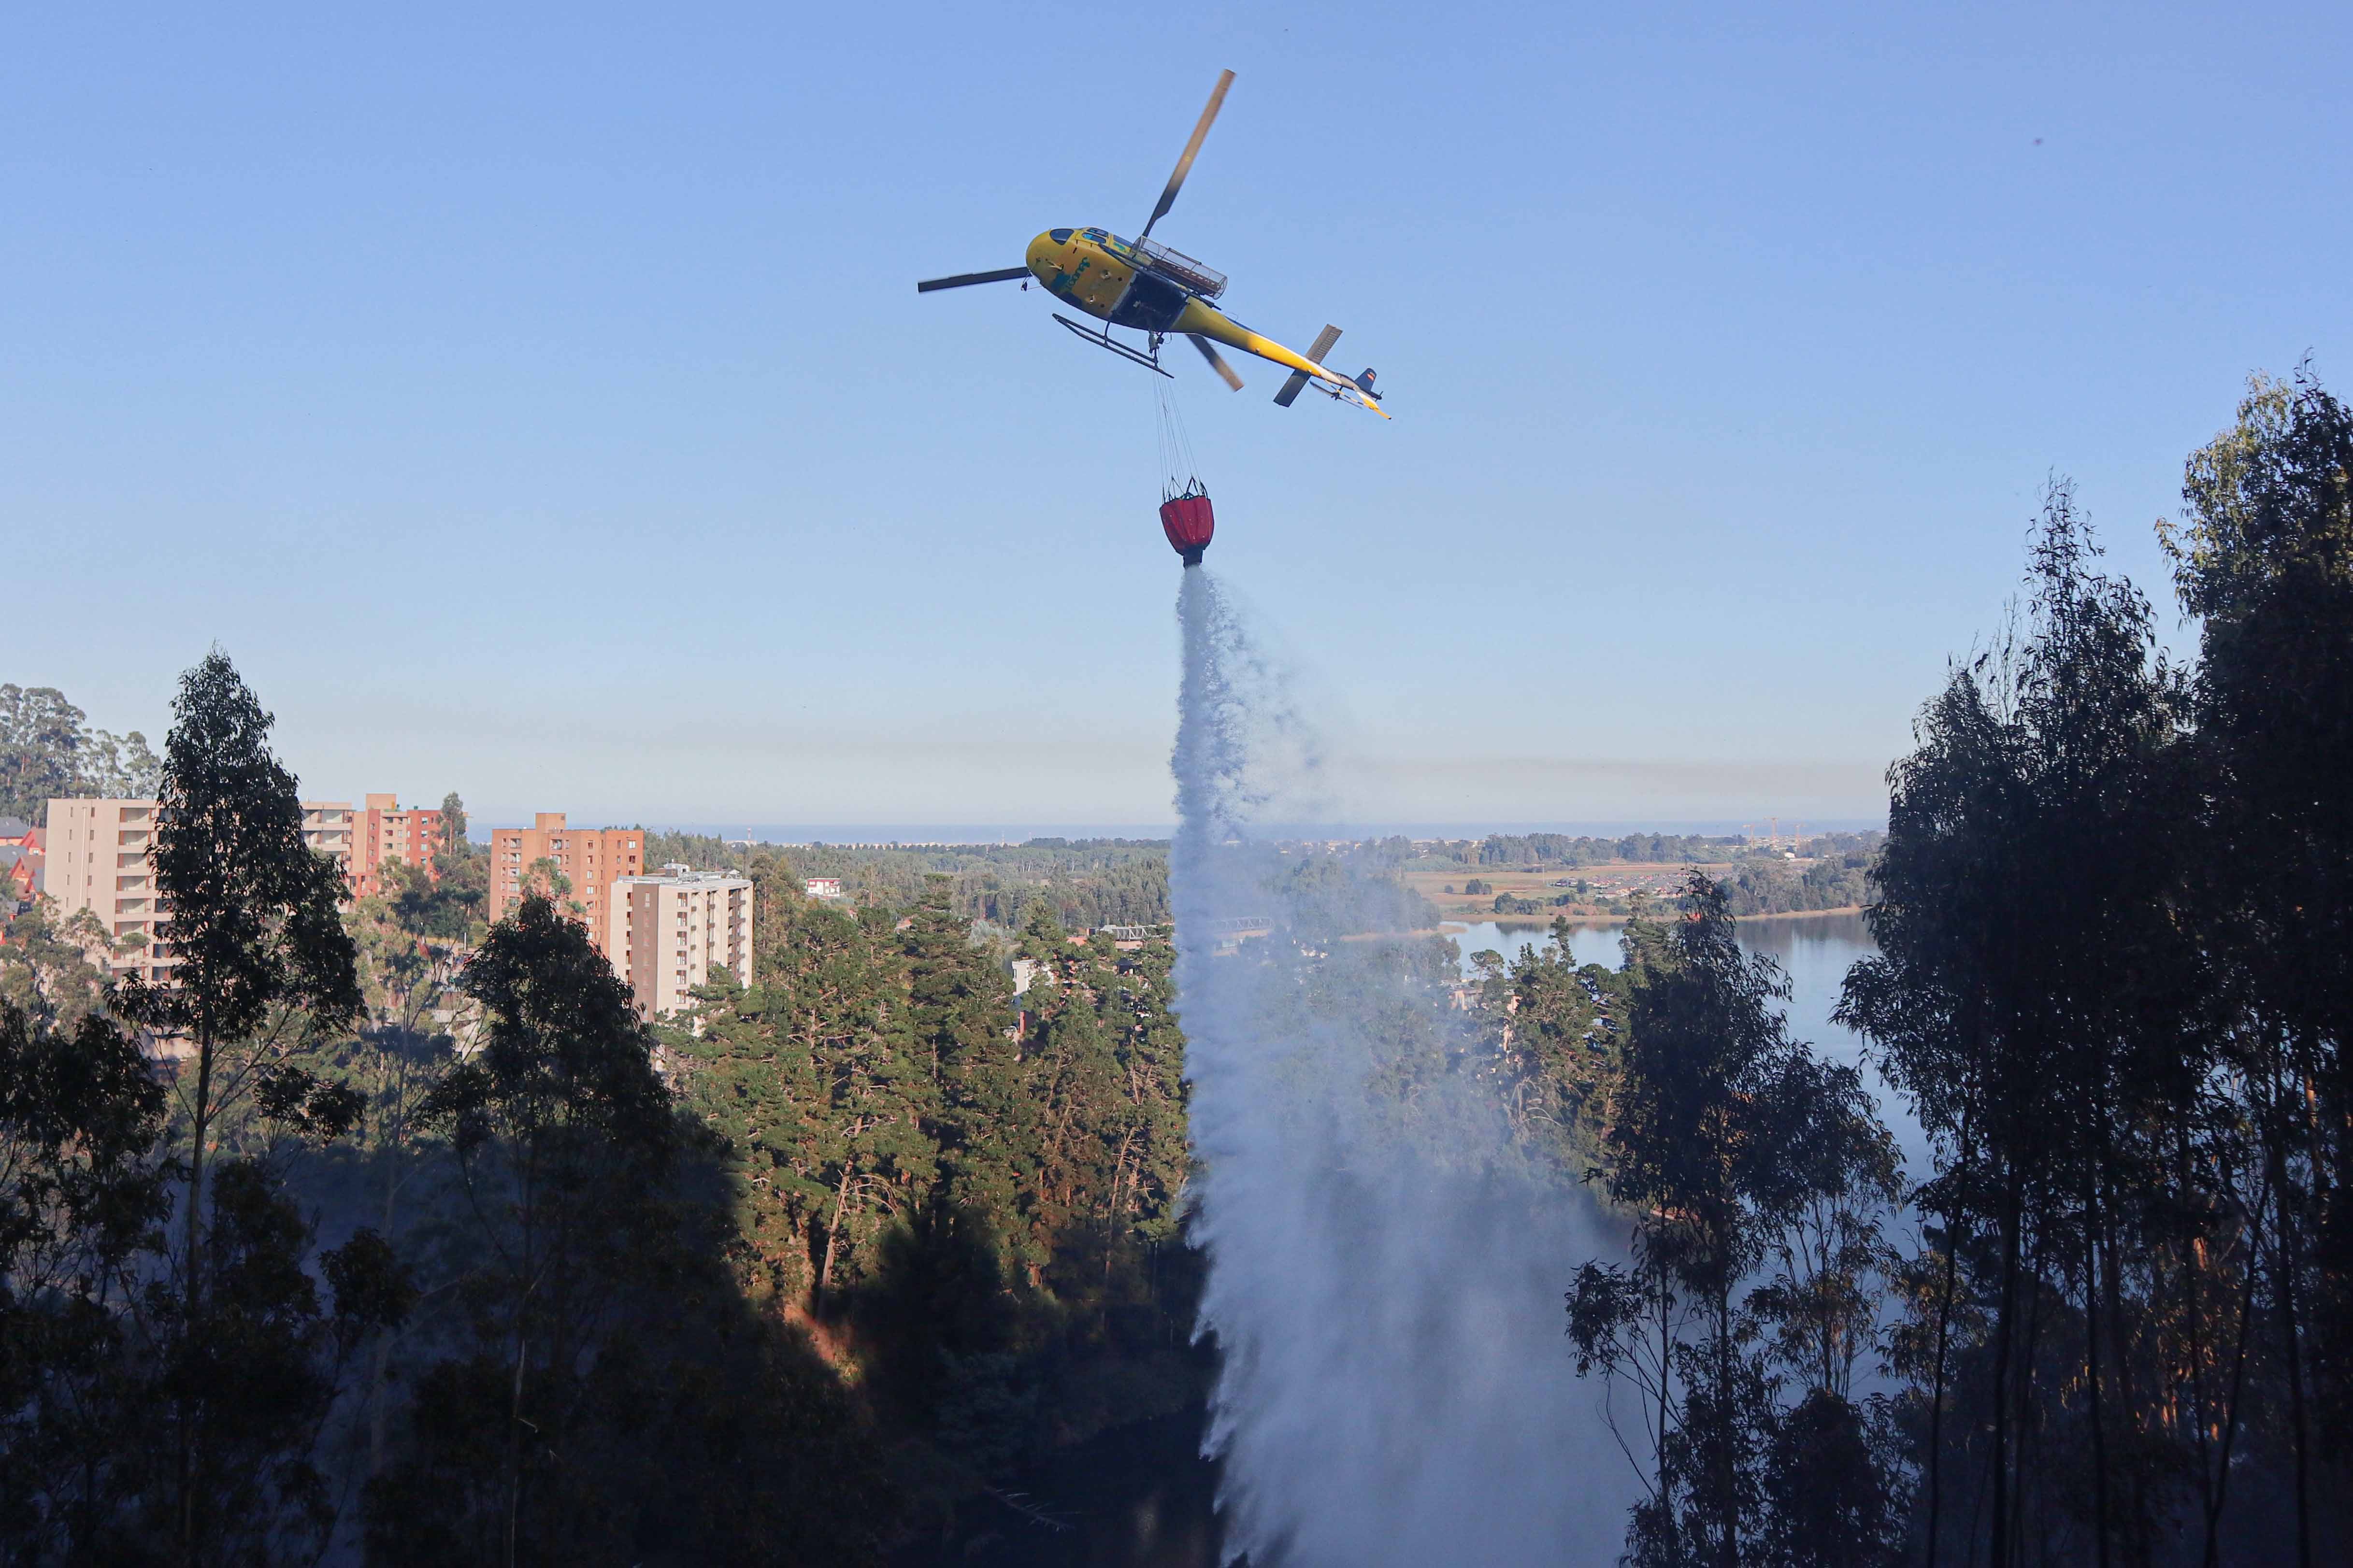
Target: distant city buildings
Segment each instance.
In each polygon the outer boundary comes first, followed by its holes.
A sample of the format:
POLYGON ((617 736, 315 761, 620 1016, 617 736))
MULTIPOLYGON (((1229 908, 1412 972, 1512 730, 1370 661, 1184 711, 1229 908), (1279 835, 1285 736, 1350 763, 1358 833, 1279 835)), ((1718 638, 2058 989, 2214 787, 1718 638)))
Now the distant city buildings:
POLYGON ((691 1005, 691 989, 705 983, 712 966, 725 968, 740 985, 750 986, 753 970, 753 886, 747 879, 722 873, 693 871, 673 863, 658 874, 624 876, 611 885, 611 931, 605 950, 617 973, 630 985, 639 1015, 650 1020, 691 1005))
MULTIPOLYGON (((528 891, 549 891, 630 986, 637 1010, 649 1020, 688 1006, 715 964, 747 987, 752 981, 754 893, 748 879, 670 865, 658 875, 645 875, 643 830, 571 828, 564 813, 541 813, 531 826, 491 830, 489 921, 509 918, 528 891)), ((157 893, 151 859, 159 805, 154 799, 59 799, 49 800, 47 829, 0 818, 0 920, 38 891, 52 897, 60 923, 88 911, 109 940, 107 951, 90 953, 114 978, 168 983, 178 961, 170 942, 168 907, 157 893)), ((353 900, 384 891, 385 867, 402 863, 432 870, 444 820, 437 809, 402 809, 393 795, 370 795, 360 811, 343 802, 301 802, 303 842, 335 861, 353 900)), ((810 897, 840 898, 839 879, 809 879, 810 897)))
POLYGON ((813 877, 806 879, 805 888, 806 896, 812 899, 833 900, 842 899, 844 895, 841 880, 838 878, 825 877, 813 877))
POLYGON ((568 827, 565 813, 538 813, 531 828, 494 828, 491 833, 490 886, 486 918, 493 924, 508 916, 529 890, 553 890, 542 885, 549 869, 570 889, 556 900, 559 907, 575 904, 595 943, 619 973, 624 966, 610 940, 615 882, 642 873, 644 833, 639 829, 568 827), (534 874, 542 860, 549 864, 534 874))
POLYGON ((354 820, 349 873, 353 898, 375 896, 384 892, 383 867, 396 863, 423 868, 431 879, 438 880, 436 859, 442 830, 442 814, 438 809, 400 808, 395 794, 369 794, 354 820))

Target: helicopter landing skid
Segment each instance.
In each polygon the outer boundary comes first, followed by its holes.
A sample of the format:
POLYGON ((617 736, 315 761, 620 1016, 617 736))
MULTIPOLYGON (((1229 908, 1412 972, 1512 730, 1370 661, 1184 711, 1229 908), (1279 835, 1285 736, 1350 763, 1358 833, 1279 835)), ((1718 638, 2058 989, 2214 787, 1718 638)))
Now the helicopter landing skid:
POLYGON ((1155 338, 1153 353, 1140 351, 1109 338, 1108 326, 1099 331, 1086 328, 1058 312, 1052 318, 1083 341, 1171 379, 1174 375, 1158 365, 1156 353, 1157 342, 1155 338))

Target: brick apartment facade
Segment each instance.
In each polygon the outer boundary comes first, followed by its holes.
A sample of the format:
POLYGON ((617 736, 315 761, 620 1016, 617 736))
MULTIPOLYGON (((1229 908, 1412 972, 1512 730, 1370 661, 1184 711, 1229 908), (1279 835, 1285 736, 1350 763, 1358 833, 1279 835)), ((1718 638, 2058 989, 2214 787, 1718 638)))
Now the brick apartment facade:
POLYGON ((422 868, 437 881, 436 857, 442 827, 442 814, 438 809, 400 808, 395 794, 369 794, 354 819, 349 874, 353 898, 373 897, 384 891, 384 867, 394 862, 422 868))
POLYGON ((535 861, 549 860, 572 886, 567 900, 580 905, 580 917, 600 952, 620 971, 623 965, 612 947, 610 926, 614 882, 643 873, 643 830, 569 828, 565 813, 538 813, 532 827, 494 828, 491 833, 491 876, 487 917, 493 924, 512 913, 527 889, 527 878, 535 861))

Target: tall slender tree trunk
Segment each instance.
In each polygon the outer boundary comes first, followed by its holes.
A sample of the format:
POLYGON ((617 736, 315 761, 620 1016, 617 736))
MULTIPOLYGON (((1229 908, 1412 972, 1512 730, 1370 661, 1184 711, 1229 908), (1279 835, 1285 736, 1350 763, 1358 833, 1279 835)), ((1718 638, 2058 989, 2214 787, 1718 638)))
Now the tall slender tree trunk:
MULTIPOLYGON (((386 1438, 387 1413, 384 1392, 387 1371, 392 1331, 385 1327, 377 1331, 371 1359, 368 1398, 370 1416, 369 1448, 369 1474, 372 1479, 381 1472, 386 1438)), ((386 1155, 386 1174, 382 1211, 383 1234, 388 1243, 393 1238, 397 1186, 398 1137, 396 1133, 386 1155)), ((385 1079, 379 1078, 379 1093, 389 1088, 385 1079)))
MULTIPOLYGON (((1942 1427, 1948 1363, 1951 1308, 1957 1288, 1957 1262, 1963 1206, 1957 1199, 1946 1214, 1946 1267, 1938 1310, 1930 1424, 1926 1568, 1936 1568, 1940 1552, 1942 1486, 1942 1427)), ((1965 1172, 1972 1168, 1974 1152, 1969 1121, 1965 1117, 1961 1127, 1959 1170, 1965 1172)))
POLYGON ((1669 1531, 1675 1530, 1670 1478, 1666 1458, 1672 1372, 1671 1296, 1663 1287, 1659 1295, 1660 1310, 1661 1348, 1656 1459, 1658 1493, 1662 1517, 1669 1531))
POLYGON ((828 1227, 827 1245, 813 1296, 812 1311, 814 1316, 821 1316, 836 1258, 839 1239, 846 1210, 847 1195, 854 1181, 854 1163, 846 1163, 841 1182, 838 1190, 836 1208, 828 1227))
POLYGON ((1720 1290, 1715 1303, 1718 1417, 1718 1440, 1715 1466, 1717 1476, 1719 1528, 1718 1568, 1739 1568, 1738 1492, 1734 1457, 1732 1352, 1732 1333, 1729 1310, 1729 1283, 1720 1290))
MULTIPOLYGON (((2201 1562, 2204 1568, 2219 1568, 2219 1520, 2225 1507, 2252 1328, 2262 1248, 2260 1228, 2252 1229, 2247 1243, 2247 1258, 2231 1385, 2211 1501, 2205 1519, 2205 1538, 2201 1562)), ((2267 1165, 2264 1187, 2249 1216, 2259 1228, 2269 1202, 2267 1165)))
POLYGON ((2298 1568, 2312 1568, 2308 1487, 2308 1428, 2297 1296, 2300 1263, 2295 1224, 2289 1213, 2290 1190, 2284 1178, 2274 1183, 2274 1201, 2281 1215, 2281 1246, 2274 1249, 2274 1276, 2281 1292, 2293 1430, 2298 1568))
POLYGON ((2087 1385, 2094 1464, 2094 1560, 2100 1568, 2109 1568, 2109 1480, 2105 1437, 2100 1336, 2101 1331, 2099 1248, 2096 1239, 2098 1226, 2088 1198, 2085 1222, 2084 1294, 2087 1385))
POLYGON ((1940 1541, 1942 1447, 1941 1431, 1947 1363, 1950 1310, 1957 1285, 1957 1248, 1954 1215, 1947 1214, 1947 1259, 1938 1308, 1929 1439, 1926 1568, 1936 1568, 1940 1541))
MULTIPOLYGON (((2115 1392, 2112 1403, 2119 1416, 2120 1428, 2136 1449, 2149 1424, 2143 1421, 2121 1279, 2120 1249, 2115 1231, 2115 1216, 2121 1207, 2104 1178, 2100 1254, 2103 1313, 2110 1340, 2115 1392)), ((2124 1479, 2128 1489, 2123 1517, 2137 1523, 2129 1561, 2146 1563, 2148 1557, 2147 1533, 2137 1526, 2153 1517, 2146 1466, 2132 1462, 2133 1448, 2127 1449, 2124 1479)), ((2160 1288, 2152 1277, 2147 1294, 2149 1302, 2158 1299, 2160 1288)))
POLYGON ((2210 1433, 2210 1391, 2207 1384, 2202 1307, 2203 1278, 2208 1258, 2191 1216, 2192 1170, 2186 1123, 2176 1127, 2175 1211, 2179 1219, 2177 1269, 2180 1284, 2180 1312, 2188 1341, 2189 1395, 2199 1471, 2201 1513, 2211 1519, 2214 1494, 2210 1433))
MULTIPOLYGON (((206 1158, 211 1110, 209 1099, 215 1047, 209 1022, 200 1022, 198 1031, 198 1068, 193 1129, 187 1206, 184 1220, 185 1258, 181 1353, 185 1354, 188 1341, 197 1332, 202 1300, 202 1208, 206 1158)), ((185 1392, 178 1402, 176 1475, 179 1496, 179 1529, 181 1558, 185 1568, 194 1568, 196 1559, 195 1508, 193 1404, 185 1392)))
POLYGON ((520 1451, 522 1421, 520 1412, 527 1355, 527 1338, 518 1332, 509 1426, 507 1459, 510 1485, 510 1498, 505 1526, 505 1552, 508 1568, 514 1568, 517 1561, 522 1470, 520 1451))
MULTIPOLYGON (((2012 1486, 2010 1513, 2013 1523, 2010 1553, 2014 1563, 2028 1561, 2026 1547, 2030 1522, 2035 1520, 2034 1505, 2047 1488, 2048 1479, 2033 1462, 2033 1448, 2042 1436, 2042 1424, 2035 1420, 2041 1336, 2048 1294, 2042 1285, 2040 1246, 2032 1258, 2025 1258, 2021 1234, 2021 1282, 2026 1303, 2024 1331, 2017 1359, 2016 1394, 2011 1447, 2012 1486)), ((2045 1216, 2038 1215, 2038 1243, 2043 1233, 2041 1223, 2045 1216)), ((2048 1550, 2040 1554, 2047 1561, 2048 1550)))
POLYGON ((2008 1466, 2011 1437, 2009 1392, 2019 1258, 2020 1196, 2015 1171, 2006 1176, 2002 1226, 2003 1265, 2000 1298, 1998 1308, 1993 1385, 1994 1432, 1991 1451, 1992 1472, 1990 1568, 2007 1568, 2010 1562, 2010 1488, 2008 1466))

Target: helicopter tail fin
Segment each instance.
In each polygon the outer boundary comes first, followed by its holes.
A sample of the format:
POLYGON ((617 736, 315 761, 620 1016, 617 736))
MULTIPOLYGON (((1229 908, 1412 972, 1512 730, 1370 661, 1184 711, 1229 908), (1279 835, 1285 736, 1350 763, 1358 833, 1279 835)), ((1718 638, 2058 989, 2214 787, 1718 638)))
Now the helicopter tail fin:
MULTIPOLYGON (((1326 323, 1314 341, 1306 356, 1310 360, 1321 364, 1341 336, 1341 329, 1326 323)), ((1293 371, 1273 400, 1280 406, 1290 407, 1298 395, 1308 384, 1311 378, 1305 371, 1293 371)))

